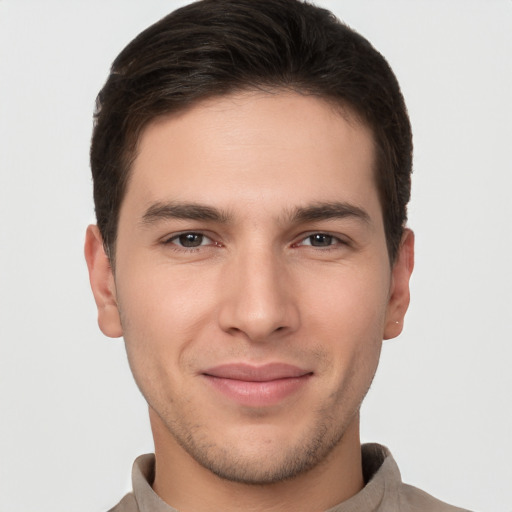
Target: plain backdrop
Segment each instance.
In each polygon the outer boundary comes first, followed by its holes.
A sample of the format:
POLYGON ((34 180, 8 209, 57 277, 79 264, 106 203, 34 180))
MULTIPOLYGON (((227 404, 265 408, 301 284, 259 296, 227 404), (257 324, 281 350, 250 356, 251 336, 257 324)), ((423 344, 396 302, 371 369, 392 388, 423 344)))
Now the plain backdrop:
MULTIPOLYGON (((406 480, 449 502, 479 511, 512 511, 512 421, 511 402, 512 380, 512 163, 512 2, 508 0, 342 0, 320 2, 365 36, 386 56, 398 76, 409 108, 415 139, 415 159, 410 221, 417 234, 417 261, 412 283, 412 302, 403 335, 385 343, 380 368, 362 411, 362 439, 389 445, 406 480)), ((113 58, 142 29, 185 2, 154 0, 51 1, 0 0, 0 512, 100 512, 109 509, 130 487, 130 469, 136 455, 153 450, 145 403, 133 383, 121 340, 108 340, 99 332, 82 252, 85 227, 94 220, 88 154, 95 96, 105 80, 113 58)))

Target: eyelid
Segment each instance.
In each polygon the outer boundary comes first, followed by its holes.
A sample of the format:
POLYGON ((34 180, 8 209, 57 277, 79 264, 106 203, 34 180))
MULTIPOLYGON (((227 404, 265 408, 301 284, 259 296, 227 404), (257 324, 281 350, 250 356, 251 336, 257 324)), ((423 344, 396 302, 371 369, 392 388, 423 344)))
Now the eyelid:
POLYGON ((165 245, 172 245, 178 249, 188 251, 201 248, 199 247, 218 246, 222 245, 216 241, 215 241, 213 237, 200 230, 191 230, 189 229, 167 235, 161 239, 161 243, 165 245), (205 238, 209 243, 201 243, 199 246, 193 247, 186 247, 174 242, 180 237, 187 234, 191 234, 201 236, 203 237, 203 242, 205 238))
MULTIPOLYGON (((220 248, 223 244, 219 242, 210 234, 208 234, 201 230, 188 229, 169 234, 162 238, 160 243, 164 245, 171 245, 180 250, 189 251, 200 248, 216 246, 220 248), (174 242, 180 237, 187 234, 191 234, 201 236, 203 237, 202 243, 195 247, 186 247, 174 242)), ((336 234, 326 230, 315 230, 309 232, 303 233, 296 237, 296 241, 292 243, 292 247, 308 246, 316 249, 325 250, 330 248, 334 248, 338 246, 349 246, 351 243, 347 236, 336 234), (326 246, 315 246, 311 243, 307 244, 303 242, 316 235, 323 235, 332 238, 334 243, 326 246)))
POLYGON ((351 244, 347 237, 339 234, 335 234, 329 231, 317 230, 302 234, 301 234, 293 244, 294 247, 306 246, 311 247, 322 250, 333 248, 337 246, 347 246, 351 244), (332 238, 336 242, 326 246, 314 246, 310 243, 305 245, 303 242, 315 235, 324 235, 332 238))

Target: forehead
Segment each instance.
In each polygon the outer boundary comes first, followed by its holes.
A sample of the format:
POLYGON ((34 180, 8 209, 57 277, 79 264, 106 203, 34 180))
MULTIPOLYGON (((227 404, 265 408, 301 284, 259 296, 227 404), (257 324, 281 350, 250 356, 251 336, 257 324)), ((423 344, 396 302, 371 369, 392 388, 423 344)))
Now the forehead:
POLYGON ((374 146, 371 131, 347 110, 343 110, 317 97, 288 92, 265 93, 261 92, 246 92, 206 100, 179 114, 162 117, 149 124, 141 134, 124 203, 138 202, 142 208, 158 201, 192 201, 227 208, 241 206, 268 207, 293 208, 302 203, 348 200, 361 204, 377 198, 373 177, 374 159, 374 146))

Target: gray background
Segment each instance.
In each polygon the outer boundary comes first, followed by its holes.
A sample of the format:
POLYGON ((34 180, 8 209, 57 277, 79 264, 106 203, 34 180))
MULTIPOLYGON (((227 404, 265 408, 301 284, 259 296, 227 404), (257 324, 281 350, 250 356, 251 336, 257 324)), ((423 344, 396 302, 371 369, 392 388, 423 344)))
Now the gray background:
MULTIPOLYGON (((410 223, 417 233, 417 264, 412 283, 413 300, 402 337, 385 343, 381 365, 362 412, 362 439, 388 444, 400 466, 404 479, 447 501, 478 511, 512 511, 512 415, 511 411, 512 305, 511 96, 512 86, 512 2, 508 0, 401 0, 320 1, 364 35, 388 58, 400 81, 409 107, 415 135, 415 171, 410 223)), ((94 218, 87 156, 94 99, 116 54, 141 30, 183 2, 155 0, 52 1, 0 0, 0 512, 106 511, 129 487, 129 472, 134 456, 152 450, 146 407, 130 377, 122 341, 105 339, 96 327, 96 315, 82 254, 84 230, 94 218)))

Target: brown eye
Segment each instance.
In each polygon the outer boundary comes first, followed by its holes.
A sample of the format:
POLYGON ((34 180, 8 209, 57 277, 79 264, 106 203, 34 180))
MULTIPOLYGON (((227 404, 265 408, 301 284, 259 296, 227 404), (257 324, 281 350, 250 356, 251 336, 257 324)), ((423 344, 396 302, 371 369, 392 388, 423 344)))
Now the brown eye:
POLYGON ((203 235, 195 233, 186 233, 179 236, 178 239, 179 243, 184 247, 188 247, 189 248, 193 247, 197 247, 201 245, 203 241, 203 235))
POLYGON ((201 233, 187 232, 176 236, 169 240, 169 242, 184 248, 195 248, 211 243, 210 239, 201 233))

